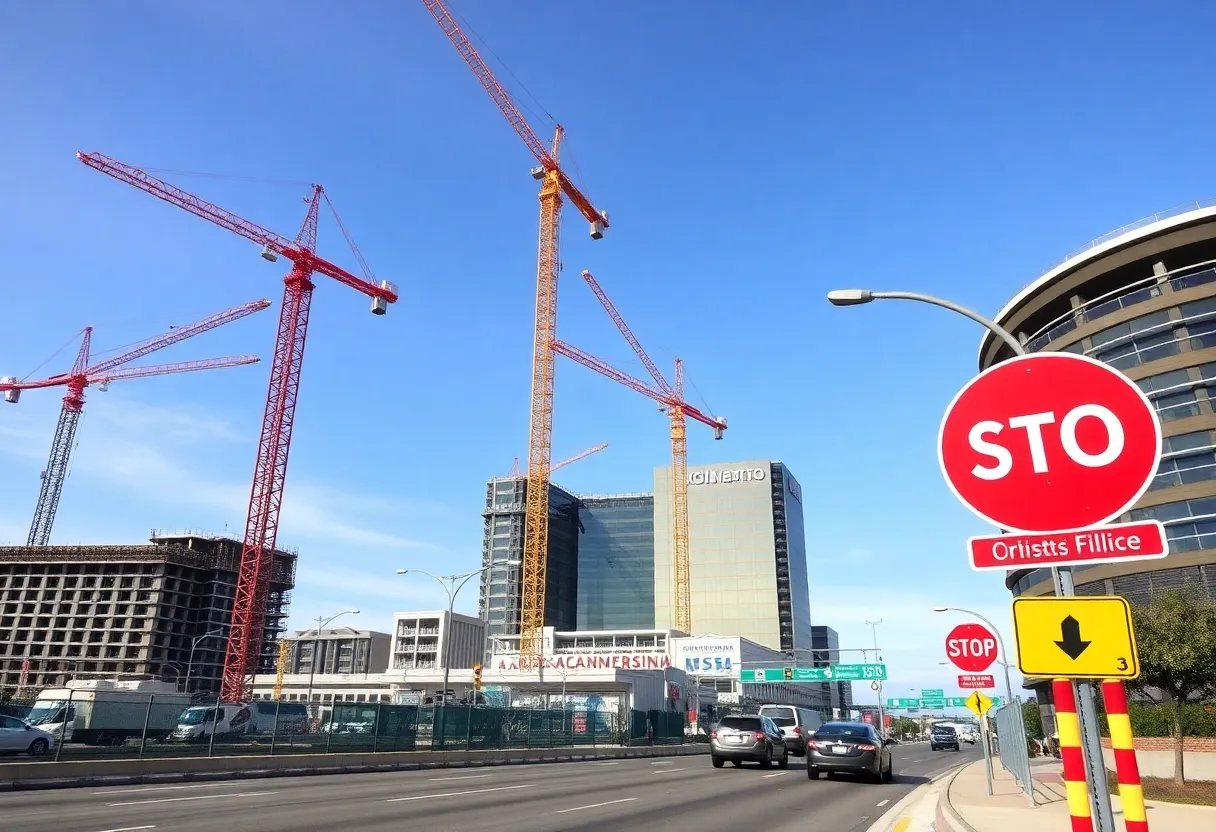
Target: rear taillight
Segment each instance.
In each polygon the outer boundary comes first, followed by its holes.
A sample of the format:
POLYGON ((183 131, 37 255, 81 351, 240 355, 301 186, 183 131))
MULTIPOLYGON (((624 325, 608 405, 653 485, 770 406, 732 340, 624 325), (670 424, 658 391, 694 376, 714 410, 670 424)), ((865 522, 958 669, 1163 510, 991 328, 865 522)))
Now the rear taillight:
POLYGON ((715 730, 711 732, 711 739, 717 739, 718 737, 718 732, 715 730))
POLYGON ((761 741, 766 738, 766 734, 762 731, 757 731, 754 736, 757 741, 761 741))
POLYGON ((876 750, 876 746, 869 744, 859 744, 855 747, 862 751, 867 751, 867 752, 876 750))
POLYGON ((818 743, 812 740, 808 740, 807 744, 808 748, 815 749, 819 749, 820 747, 818 743))
POLYGON ((792 730, 792 734, 795 736, 800 736, 801 734, 800 727, 798 726, 794 726, 792 730))

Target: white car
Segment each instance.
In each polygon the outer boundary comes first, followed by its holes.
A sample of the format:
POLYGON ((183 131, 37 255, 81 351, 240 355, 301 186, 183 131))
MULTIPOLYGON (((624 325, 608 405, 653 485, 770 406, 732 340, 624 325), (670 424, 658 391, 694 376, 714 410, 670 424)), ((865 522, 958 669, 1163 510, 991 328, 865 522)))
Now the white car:
POLYGON ((26 753, 33 757, 43 755, 54 749, 57 739, 54 734, 32 726, 22 720, 10 716, 0 715, 0 754, 9 754, 26 753))

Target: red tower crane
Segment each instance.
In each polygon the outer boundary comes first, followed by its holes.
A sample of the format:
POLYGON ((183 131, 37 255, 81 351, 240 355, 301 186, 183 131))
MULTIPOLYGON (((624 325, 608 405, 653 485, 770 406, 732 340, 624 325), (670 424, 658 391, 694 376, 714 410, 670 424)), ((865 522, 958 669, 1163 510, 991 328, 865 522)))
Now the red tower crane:
POLYGON ((294 264, 286 278, 266 404, 254 472, 220 693, 224 701, 239 702, 249 699, 253 675, 257 672, 260 658, 273 552, 276 542, 313 289, 312 274, 322 273, 372 298, 372 314, 383 315, 398 298, 397 288, 387 280, 376 281, 321 185, 313 185, 308 210, 300 231, 292 241, 157 178, 140 169, 96 153, 77 153, 77 158, 85 164, 261 245, 263 258, 273 262, 281 255, 294 264), (365 276, 361 278, 315 254, 319 205, 324 197, 365 276))
POLYGON ((265 309, 271 305, 270 300, 260 300, 230 309, 187 326, 177 327, 164 334, 145 341, 118 356, 89 365, 92 327, 84 328, 81 346, 71 372, 38 381, 19 381, 13 377, 0 378, 0 391, 7 402, 16 403, 22 391, 57 386, 67 387, 47 466, 42 473, 42 483, 27 542, 31 546, 44 546, 48 543, 66 476, 73 442, 84 402, 84 390, 91 385, 99 385, 102 390, 113 381, 250 364, 261 360, 255 356, 241 356, 120 369, 123 365, 188 338, 265 309))

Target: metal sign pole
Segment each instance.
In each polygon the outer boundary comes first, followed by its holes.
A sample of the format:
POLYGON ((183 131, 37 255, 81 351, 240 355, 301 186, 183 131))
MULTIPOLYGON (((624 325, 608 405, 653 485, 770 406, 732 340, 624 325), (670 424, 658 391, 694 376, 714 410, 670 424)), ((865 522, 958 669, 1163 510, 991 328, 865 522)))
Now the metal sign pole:
POLYGON ((988 796, 993 796, 993 772, 991 754, 991 746, 988 720, 982 716, 981 718, 981 741, 983 745, 986 775, 987 789, 988 796))
MULTIPOLYGON (((1072 683, 1080 725, 1081 747, 1085 760, 1092 814, 1095 824, 1095 832, 1116 832, 1112 806, 1104 761, 1100 744, 1100 735, 1093 684, 1088 680, 1077 680, 1072 683)), ((1072 569, 1068 567, 1053 568, 1053 580, 1056 596, 1075 597, 1075 585, 1072 569)))

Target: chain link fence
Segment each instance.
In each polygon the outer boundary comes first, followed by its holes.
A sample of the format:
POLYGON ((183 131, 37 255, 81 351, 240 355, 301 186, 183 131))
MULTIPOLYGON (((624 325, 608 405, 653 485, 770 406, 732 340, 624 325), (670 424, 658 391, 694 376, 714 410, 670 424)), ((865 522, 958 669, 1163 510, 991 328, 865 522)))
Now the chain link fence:
POLYGON ((1016 779, 1034 805, 1034 782, 1031 770, 1028 746, 1029 741, 1024 722, 1021 702, 1016 697, 1013 702, 1004 704, 991 710, 988 716, 994 727, 997 753, 1001 763, 1016 779))
POLYGON ((461 705, 421 706, 355 702, 313 703, 261 700, 239 706, 215 700, 183 704, 181 695, 154 694, 101 703, 83 698, 31 707, 24 703, 6 703, 5 711, 53 737, 44 753, 55 760, 158 757, 309 754, 314 753, 510 749, 681 744, 687 741, 683 713, 660 711, 625 711, 586 709, 534 709, 461 705))

